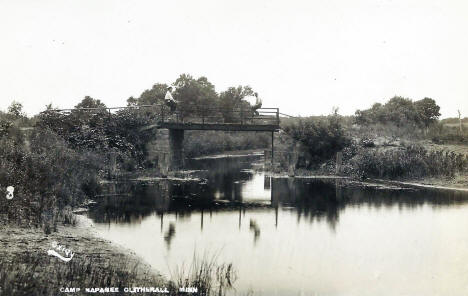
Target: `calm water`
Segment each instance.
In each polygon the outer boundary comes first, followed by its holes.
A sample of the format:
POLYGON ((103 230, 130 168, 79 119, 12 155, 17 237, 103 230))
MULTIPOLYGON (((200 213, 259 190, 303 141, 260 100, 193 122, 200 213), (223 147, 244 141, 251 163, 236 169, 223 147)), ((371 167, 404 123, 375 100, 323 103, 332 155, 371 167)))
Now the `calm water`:
POLYGON ((185 182, 181 181, 127 182, 107 185, 106 194, 113 195, 104 197, 90 213, 100 235, 132 250, 163 274, 168 274, 170 268, 183 263, 190 264, 194 251, 199 254, 220 252, 220 261, 233 262, 238 271, 237 294, 244 295, 251 291, 256 295, 468 295, 468 199, 460 193, 420 190, 392 190, 359 187, 343 188, 340 181, 308 179, 272 178, 251 169, 254 163, 262 160, 260 156, 192 160, 191 168, 203 170, 204 179, 185 182))

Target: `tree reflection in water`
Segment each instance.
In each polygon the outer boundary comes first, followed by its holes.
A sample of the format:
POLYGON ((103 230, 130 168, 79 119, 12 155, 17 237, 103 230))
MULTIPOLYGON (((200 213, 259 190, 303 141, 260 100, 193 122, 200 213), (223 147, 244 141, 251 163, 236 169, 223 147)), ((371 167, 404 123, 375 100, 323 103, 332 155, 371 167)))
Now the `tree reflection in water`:
MULTIPOLYGON (((419 207, 426 204, 436 207, 448 206, 457 203, 466 203, 467 193, 449 191, 413 189, 398 190, 375 186, 365 186, 338 179, 290 178, 273 178, 251 170, 252 164, 256 157, 242 158, 205 159, 191 165, 201 170, 203 180, 160 180, 152 182, 120 182, 104 185, 103 192, 96 205, 91 208, 90 215, 96 223, 140 223, 142 218, 154 214, 160 217, 162 230, 165 213, 175 214, 178 219, 187 219, 194 213, 198 215, 205 211, 213 212, 222 211, 239 211, 239 229, 242 223, 242 212, 260 208, 274 210, 276 227, 282 222, 278 220, 278 209, 294 211, 297 217, 297 222, 306 221, 311 223, 325 219, 332 230, 339 224, 339 213, 346 207, 359 207, 364 206, 374 208, 398 206, 401 210, 419 207), (243 192, 243 188, 261 177, 261 184, 254 189, 268 193, 266 200, 252 199, 243 192)), ((168 245, 175 232, 175 227, 172 232, 168 229, 167 236, 168 245)), ((261 231, 252 227, 255 236, 258 240, 261 231)), ((203 231, 203 218, 200 227, 203 231)))

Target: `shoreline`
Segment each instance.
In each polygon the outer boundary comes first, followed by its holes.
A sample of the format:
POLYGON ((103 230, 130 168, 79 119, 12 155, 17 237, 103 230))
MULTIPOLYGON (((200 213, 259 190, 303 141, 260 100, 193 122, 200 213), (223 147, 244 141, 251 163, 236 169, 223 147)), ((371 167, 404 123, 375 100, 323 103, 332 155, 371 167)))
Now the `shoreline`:
POLYGON ((73 213, 77 219, 77 225, 69 227, 71 232, 88 238, 101 244, 101 246, 111 253, 105 255, 112 255, 112 253, 118 255, 124 255, 132 264, 136 264, 141 267, 143 267, 144 271, 150 271, 154 273, 154 275, 163 279, 163 276, 155 268, 148 264, 139 256, 131 250, 119 244, 109 240, 103 238, 99 236, 95 228, 93 221, 89 218, 83 214, 83 210, 78 213, 73 213))
MULTIPOLYGON (((372 179, 377 182, 378 182, 394 184, 398 185, 402 185, 420 188, 431 189, 445 190, 454 191, 468 192, 468 188, 464 187, 452 187, 444 185, 440 185, 444 183, 443 181, 439 184, 434 183, 430 184, 421 183, 416 181, 399 181, 380 179, 372 179)), ((444 184, 450 184, 448 182, 444 184)), ((424 181, 422 182, 428 182, 426 181, 422 180, 424 181)))
POLYGON ((316 175, 299 174, 292 176, 285 172, 281 173, 277 173, 269 171, 264 172, 273 178, 285 178, 308 179, 326 179, 345 180, 366 185, 378 183, 383 184, 395 186, 407 186, 419 188, 431 189, 446 190, 455 191, 468 192, 468 186, 465 185, 465 183, 455 182, 452 180, 445 180, 441 178, 434 178, 418 180, 406 180, 402 181, 398 180, 378 179, 373 179, 359 180, 351 176, 329 175, 318 174, 316 175))

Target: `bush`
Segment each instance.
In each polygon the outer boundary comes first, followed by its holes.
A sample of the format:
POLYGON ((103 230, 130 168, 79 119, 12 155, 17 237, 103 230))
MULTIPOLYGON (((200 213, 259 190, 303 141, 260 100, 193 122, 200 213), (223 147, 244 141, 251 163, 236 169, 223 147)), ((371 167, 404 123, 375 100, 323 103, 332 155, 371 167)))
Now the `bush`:
POLYGON ((260 132, 234 132, 234 133, 218 131, 188 131, 184 140, 184 149, 187 157, 193 157, 227 151, 266 148, 270 143, 270 133, 260 132))
POLYGON ((316 165, 333 157, 339 151, 348 146, 351 142, 350 138, 346 136, 341 120, 340 116, 335 114, 322 118, 302 118, 292 121, 282 126, 285 132, 295 140, 300 142, 307 148, 309 153, 308 157, 310 158, 309 163, 316 165))
POLYGON ((149 133, 139 132, 140 129, 154 122, 155 113, 151 110, 124 109, 112 114, 108 113, 104 110, 91 112, 74 110, 69 114, 65 114, 51 110, 46 110, 39 115, 37 126, 49 129, 62 137, 70 148, 80 151, 89 151, 100 154, 105 158, 109 151, 118 154, 117 159, 122 167, 132 170, 142 165, 145 159, 144 147, 151 136, 149 133))
POLYGON ((52 131, 45 129, 35 129, 30 136, 26 137, 24 142, 16 141, 10 137, 1 137, 0 142, 0 183, 4 186, 14 186, 15 192, 13 200, 0 199, 0 213, 4 222, 12 222, 23 224, 43 225, 47 231, 51 226, 58 219, 60 210, 66 206, 76 206, 82 203, 88 195, 92 195, 97 187, 97 178, 101 165, 97 155, 90 153, 79 153, 67 147, 66 143, 52 131))

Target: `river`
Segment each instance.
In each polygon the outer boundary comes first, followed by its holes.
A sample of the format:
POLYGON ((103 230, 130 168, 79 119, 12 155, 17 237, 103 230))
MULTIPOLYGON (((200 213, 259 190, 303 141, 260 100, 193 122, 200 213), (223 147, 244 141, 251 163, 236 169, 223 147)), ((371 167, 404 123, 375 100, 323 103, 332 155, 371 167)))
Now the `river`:
POLYGON ((219 254, 219 262, 232 262, 238 274, 233 295, 361 295, 468 295, 468 232, 465 228, 468 224, 468 197, 462 193, 437 190, 393 189, 377 186, 343 186, 342 180, 302 178, 273 178, 253 168, 261 165, 262 155, 219 157, 189 160, 188 167, 200 171, 204 178, 188 180, 131 181, 107 184, 106 195, 90 210, 89 215, 95 223, 99 235, 132 250, 164 275, 169 275, 176 265, 189 265, 194 254, 219 254))

